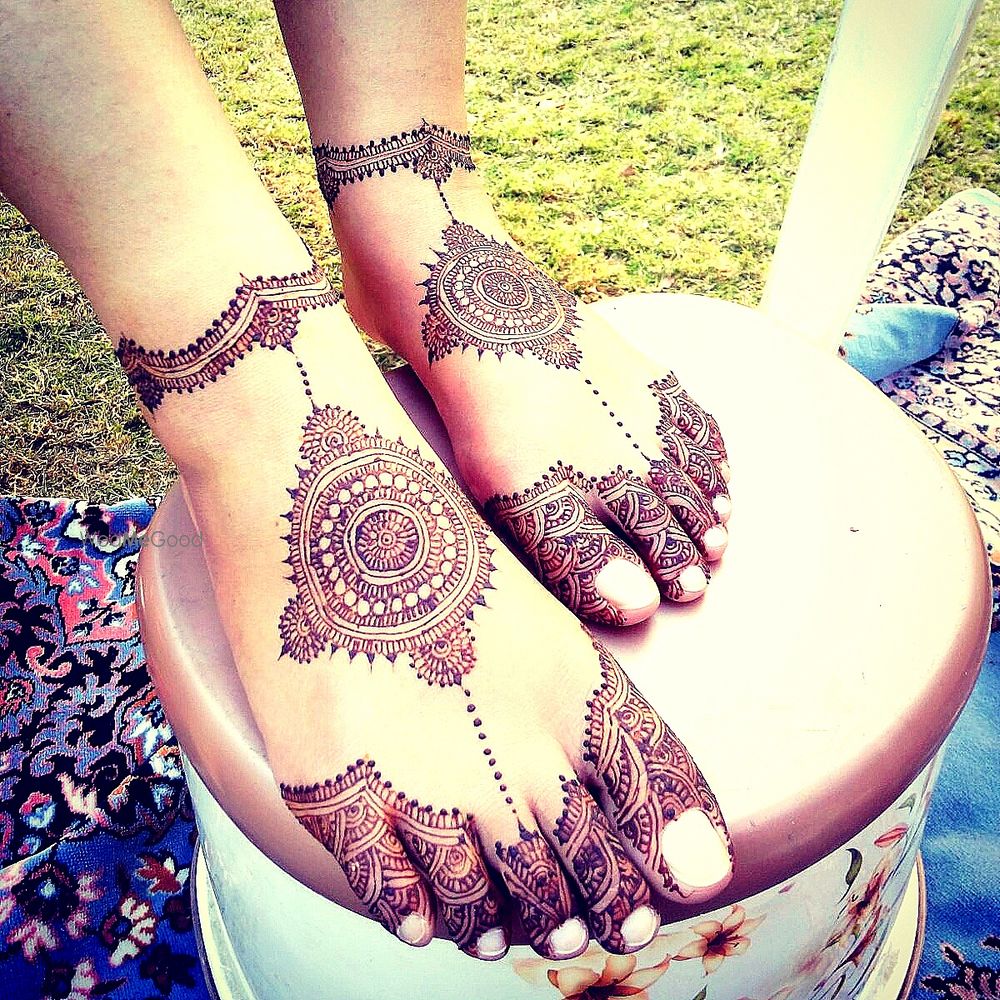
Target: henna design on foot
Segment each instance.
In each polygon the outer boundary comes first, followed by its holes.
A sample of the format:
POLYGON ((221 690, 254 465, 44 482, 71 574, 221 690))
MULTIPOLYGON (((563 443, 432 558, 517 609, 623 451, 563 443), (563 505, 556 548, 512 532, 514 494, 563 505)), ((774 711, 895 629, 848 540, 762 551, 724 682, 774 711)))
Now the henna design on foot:
POLYGON ((578 913, 569 884, 555 855, 539 831, 529 831, 519 822, 519 840, 513 844, 505 845, 498 840, 494 848, 502 865, 501 872, 508 889, 519 909, 522 925, 533 947, 542 954, 551 955, 549 938, 553 931, 578 913))
POLYGON ((321 144, 313 147, 318 179, 323 196, 331 209, 344 186, 374 176, 407 168, 425 179, 432 180, 439 186, 448 179, 456 167, 472 172, 476 168, 471 157, 470 136, 423 120, 419 126, 411 131, 372 141, 365 145, 343 147, 321 144))
POLYGON ((281 793, 294 817, 338 860, 354 893, 392 933, 398 934, 406 918, 412 913, 426 921, 425 935, 409 944, 428 943, 433 929, 433 907, 428 889, 430 883, 448 933, 462 950, 470 950, 483 933, 501 926, 502 899, 481 858, 474 819, 456 809, 436 811, 392 790, 391 782, 384 781, 371 760, 360 760, 335 779, 314 786, 281 786, 281 793))
POLYGON ((662 839, 667 826, 689 809, 701 809, 725 839, 731 860, 732 849, 717 800, 704 777, 684 745, 637 690, 607 648, 591 637, 599 657, 602 682, 587 705, 587 726, 582 757, 591 764, 607 792, 613 807, 613 818, 623 837, 634 847, 649 869, 661 875, 664 890, 681 897, 691 894, 692 888, 677 882, 663 856, 662 839))
POLYGON ((476 607, 484 604, 492 570, 489 530, 457 484, 413 448, 366 431, 355 416, 337 407, 326 406, 314 410, 305 423, 298 486, 292 490, 288 563, 296 593, 287 603, 279 627, 285 653, 298 662, 311 662, 328 646, 369 657, 409 654, 420 678, 443 687, 458 684, 474 665, 473 637, 468 626, 476 607))
POLYGON ((622 935, 622 925, 633 912, 649 903, 650 891, 646 880, 627 856, 605 817, 588 791, 575 779, 570 780, 561 775, 565 809, 555 827, 554 836, 560 844, 572 868, 588 913, 588 922, 594 936, 605 948, 618 953, 634 950, 648 942, 626 941, 622 935))
POLYGON ((279 347, 288 348, 297 332, 301 312, 333 305, 341 298, 315 263, 309 271, 281 277, 242 279, 227 307, 201 337, 182 349, 167 351, 146 349, 134 340, 122 336, 115 351, 128 379, 146 408, 154 412, 168 392, 192 392, 216 381, 257 345, 273 350, 279 347))
POLYGON ((485 511, 490 521, 505 531, 530 561, 536 575, 561 602, 582 617, 608 624, 625 624, 626 620, 620 611, 598 592, 595 582, 598 574, 612 559, 624 559, 638 566, 642 565, 634 551, 604 526, 590 508, 585 495, 591 484, 585 477, 568 466, 559 465, 530 489, 510 495, 497 495, 486 502, 485 511))
POLYGON ((420 304, 428 306, 422 327, 422 338, 431 364, 457 349, 475 349, 480 357, 489 351, 501 359, 505 353, 532 354, 543 363, 562 368, 577 368, 583 355, 571 336, 579 322, 575 298, 538 269, 514 247, 492 239, 474 227, 454 220, 442 232, 445 251, 437 251, 438 261, 427 265, 431 275, 422 283, 426 293, 420 304))
POLYGON ((649 385, 660 408, 660 419, 655 430, 661 439, 676 429, 687 435, 697 446, 705 450, 714 462, 726 462, 727 454, 720 428, 712 415, 702 410, 691 398, 672 372, 649 385))

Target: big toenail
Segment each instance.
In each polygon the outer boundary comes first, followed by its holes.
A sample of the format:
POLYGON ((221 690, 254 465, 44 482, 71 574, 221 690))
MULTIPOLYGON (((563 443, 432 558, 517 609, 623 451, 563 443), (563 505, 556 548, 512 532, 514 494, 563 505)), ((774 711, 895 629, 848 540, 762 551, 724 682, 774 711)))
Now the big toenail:
POLYGON ((727 461, 724 460, 719 462, 717 466, 720 473, 725 482, 729 482, 731 478, 731 469, 727 461))
POLYGON ((728 541, 728 533, 725 528, 720 525, 716 525, 708 529, 703 536, 703 543, 705 547, 714 550, 724 547, 728 541))
POLYGON ((707 587, 708 581, 704 571, 699 565, 691 565, 681 572, 677 579, 678 583, 684 592, 688 594, 695 594, 703 592, 707 587))
POLYGON ((605 600, 624 611, 639 611, 647 609, 655 609, 660 604, 660 595, 656 584, 644 568, 630 561, 618 558, 611 561, 601 570, 595 580, 595 588, 605 600))
POLYGON ((723 836, 704 811, 694 808, 687 810, 666 826, 661 835, 660 842, 661 852, 673 878, 677 881, 682 889, 694 890, 713 886, 724 880, 731 872, 731 861, 728 845, 723 836))
POLYGON ((476 955, 481 959, 488 960, 495 960, 506 954, 508 947, 507 937, 503 928, 495 928, 485 932, 478 938, 475 948, 476 955))
POLYGON ((716 497, 712 500, 712 507, 720 518, 724 521, 728 519, 732 511, 732 504, 730 499, 726 496, 721 495, 716 497))
POLYGON ((559 926, 549 934, 547 943, 550 956, 556 959, 565 959, 577 956, 585 949, 588 942, 588 932, 584 923, 578 917, 572 917, 559 926))
POLYGON ((412 912, 404 918, 398 927, 396 933, 400 940, 410 945, 419 946, 429 943, 431 935, 428 921, 422 916, 412 912))
POLYGON ((627 948, 634 950, 643 947, 650 942, 655 935, 660 925, 659 915, 652 907, 644 905, 632 912, 623 922, 621 928, 621 936, 627 948))

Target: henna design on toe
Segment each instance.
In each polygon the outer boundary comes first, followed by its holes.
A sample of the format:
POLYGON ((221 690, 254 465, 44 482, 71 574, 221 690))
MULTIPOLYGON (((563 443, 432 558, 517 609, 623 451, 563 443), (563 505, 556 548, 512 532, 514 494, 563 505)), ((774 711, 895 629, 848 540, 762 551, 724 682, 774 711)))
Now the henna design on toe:
POLYGON ((436 811, 392 790, 391 782, 383 781, 372 760, 360 760, 335 779, 314 786, 281 786, 281 793, 294 817, 338 860, 353 891, 375 917, 394 934, 409 914, 417 914, 428 921, 428 938, 434 915, 427 884, 431 884, 441 915, 450 936, 460 948, 468 950, 483 932, 501 926, 501 897, 490 877, 480 854, 474 819, 456 809, 436 811))
POLYGON ((242 279, 227 307, 202 336, 184 348, 168 351, 146 349, 134 340, 122 336, 115 352, 128 378, 146 408, 154 412, 168 392, 192 392, 216 381, 257 345, 273 350, 279 347, 288 348, 297 332, 301 312, 333 305, 341 298, 315 263, 309 271, 281 277, 242 279))
POLYGON ((290 577, 297 593, 287 603, 279 625, 284 653, 298 662, 312 662, 325 648, 346 649, 350 655, 395 657, 407 652, 420 678, 443 687, 458 684, 474 665, 473 638, 468 626, 476 607, 484 604, 492 569, 489 530, 456 483, 413 448, 366 431, 355 416, 337 407, 316 408, 305 423, 298 486, 290 491, 293 500, 288 533, 290 577))
POLYGON ((422 337, 431 364, 457 349, 474 348, 480 356, 489 351, 501 359, 505 353, 532 354, 545 364, 567 368, 577 368, 583 355, 571 336, 579 321, 574 297, 536 268, 524 255, 508 244, 494 240, 472 226, 453 220, 442 232, 445 251, 437 251, 438 261, 427 265, 431 275, 422 283, 426 293, 420 303, 428 307, 422 326, 422 337))
POLYGON ((618 952, 634 950, 621 936, 621 927, 626 918, 639 907, 649 903, 650 893, 648 883, 625 853, 605 817, 588 791, 575 779, 569 780, 562 776, 565 808, 553 832, 571 865, 588 912, 588 920, 592 933, 608 949, 618 952))
POLYGON ((608 530, 593 513, 585 499, 590 482, 571 467, 560 465, 530 489, 510 495, 497 495, 486 501, 485 512, 490 521, 506 532, 529 560, 536 575, 561 602, 582 617, 609 624, 626 624, 625 616, 600 594, 595 585, 596 576, 614 558, 642 565, 633 550, 608 530))
POLYGON ((714 418, 694 402, 672 372, 649 385, 660 408, 660 419, 655 432, 662 438, 676 429, 687 435, 696 445, 708 452, 714 462, 726 461, 727 457, 724 441, 718 425, 714 418))
POLYGON ((623 837, 633 846, 650 869, 661 875, 664 890, 682 897, 686 892, 672 876, 662 854, 661 837, 668 824, 690 808, 702 809, 720 832, 726 829, 717 800, 704 777, 684 745, 636 689, 607 648, 591 637, 599 657, 602 683, 588 702, 583 756, 593 767, 613 805, 613 818, 623 837))
POLYGON ((411 131, 372 141, 366 145, 334 146, 325 143, 313 147, 318 179, 323 196, 331 209, 344 186, 378 175, 406 168, 439 185, 448 179, 455 167, 472 172, 476 168, 471 157, 470 136, 423 120, 419 126, 411 131))
POLYGON ((577 910, 569 884, 551 848, 538 831, 529 832, 519 821, 519 840, 513 844, 503 845, 499 840, 494 847, 502 866, 501 873, 511 895, 518 906, 522 925, 533 947, 545 954, 549 953, 547 941, 551 932, 575 914, 577 910))

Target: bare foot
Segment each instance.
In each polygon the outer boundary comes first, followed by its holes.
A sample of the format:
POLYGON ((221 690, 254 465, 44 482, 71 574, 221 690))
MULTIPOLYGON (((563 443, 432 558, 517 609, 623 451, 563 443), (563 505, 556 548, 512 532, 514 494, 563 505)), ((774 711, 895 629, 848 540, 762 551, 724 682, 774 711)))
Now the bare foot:
POLYGON ((691 902, 715 894, 731 877, 731 849, 717 801, 690 756, 613 660, 503 547, 400 409, 320 275, 307 274, 243 281, 217 324, 181 351, 150 351, 123 339, 118 352, 160 435, 171 442, 203 540, 221 615, 275 774, 292 814, 329 850, 372 915, 410 946, 427 944, 438 927, 468 954, 489 961, 506 953, 515 918, 538 953, 557 959, 582 953, 591 936, 612 952, 633 952, 651 940, 660 923, 652 905, 659 894, 691 902))
POLYGON ((343 257, 347 303, 358 326, 407 357, 430 392, 449 431, 463 478, 493 525, 525 555, 539 577, 564 604, 586 620, 628 625, 651 615, 662 599, 687 602, 702 596, 709 582, 709 562, 721 557, 729 538, 723 525, 732 508, 725 485, 729 473, 723 441, 716 422, 692 400, 674 378, 628 344, 607 323, 531 264, 506 234, 470 165, 467 137, 425 123, 411 132, 354 148, 317 147, 318 169, 343 257))

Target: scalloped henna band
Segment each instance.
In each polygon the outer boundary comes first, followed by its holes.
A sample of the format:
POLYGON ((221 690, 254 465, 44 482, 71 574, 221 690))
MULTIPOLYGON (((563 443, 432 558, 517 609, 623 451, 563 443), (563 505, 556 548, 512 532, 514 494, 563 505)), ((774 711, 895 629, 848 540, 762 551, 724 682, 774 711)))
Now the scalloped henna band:
POLYGON ((324 143, 313 147, 318 179, 323 196, 331 208, 342 189, 348 185, 375 175, 407 169, 439 185, 450 177, 456 167, 472 172, 475 168, 469 136, 423 120, 420 125, 412 130, 369 142, 365 145, 335 146, 324 143))
POLYGON ((341 298, 317 264, 308 271, 279 277, 249 279, 244 276, 228 306, 202 336, 184 348, 168 351, 148 349, 124 335, 118 342, 116 353, 128 379, 147 408, 152 412, 160 405, 166 392, 193 392, 220 378, 257 345, 273 350, 279 347, 290 348, 302 312, 336 304, 341 298))

